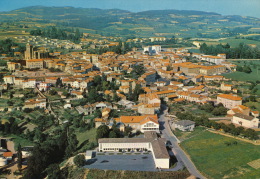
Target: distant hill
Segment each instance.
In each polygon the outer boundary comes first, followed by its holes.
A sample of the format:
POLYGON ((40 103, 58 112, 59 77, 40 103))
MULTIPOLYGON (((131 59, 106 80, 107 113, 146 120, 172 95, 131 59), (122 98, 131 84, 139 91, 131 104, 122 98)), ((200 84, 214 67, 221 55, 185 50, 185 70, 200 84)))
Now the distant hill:
POLYGON ((61 26, 78 27, 88 29, 105 35, 120 36, 127 36, 129 35, 139 37, 161 36, 170 37, 174 36, 179 37, 217 38, 234 36, 240 34, 254 33, 260 26, 260 19, 252 17, 232 16, 223 16, 217 13, 209 12, 186 10, 153 10, 134 13, 129 11, 117 9, 78 8, 70 7, 55 7, 33 6, 6 12, 0 12, 0 22, 18 22, 28 23, 31 25, 39 23, 52 23, 61 26))

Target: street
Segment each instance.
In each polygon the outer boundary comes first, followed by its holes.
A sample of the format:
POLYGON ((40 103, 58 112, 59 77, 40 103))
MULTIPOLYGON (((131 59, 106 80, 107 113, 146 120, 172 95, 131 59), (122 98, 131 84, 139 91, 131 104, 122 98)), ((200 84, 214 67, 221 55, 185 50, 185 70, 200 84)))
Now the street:
POLYGON ((179 168, 183 163, 190 173, 198 178, 204 179, 205 177, 198 171, 193 163, 186 154, 181 148, 178 143, 179 143, 179 141, 175 135, 172 132, 169 125, 167 120, 165 119, 165 115, 167 112, 168 107, 164 105, 163 107, 162 105, 163 112, 160 116, 159 118, 160 128, 162 132, 164 138, 171 142, 172 146, 172 150, 176 157, 178 161, 177 165, 178 167, 179 168))

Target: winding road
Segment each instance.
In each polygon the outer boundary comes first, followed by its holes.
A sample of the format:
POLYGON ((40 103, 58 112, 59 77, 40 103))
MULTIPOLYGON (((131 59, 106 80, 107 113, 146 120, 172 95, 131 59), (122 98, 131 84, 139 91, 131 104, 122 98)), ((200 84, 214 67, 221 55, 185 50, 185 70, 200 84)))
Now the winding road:
POLYGON ((172 132, 169 125, 168 121, 165 119, 165 115, 167 112, 167 106, 162 106, 163 112, 160 116, 159 118, 160 128, 164 137, 165 138, 172 143, 172 150, 176 157, 178 161, 176 168, 178 165, 178 169, 182 165, 184 164, 190 173, 196 177, 201 179, 205 179, 205 178, 197 169, 193 163, 187 155, 181 148, 178 143, 180 142, 177 138, 172 132))

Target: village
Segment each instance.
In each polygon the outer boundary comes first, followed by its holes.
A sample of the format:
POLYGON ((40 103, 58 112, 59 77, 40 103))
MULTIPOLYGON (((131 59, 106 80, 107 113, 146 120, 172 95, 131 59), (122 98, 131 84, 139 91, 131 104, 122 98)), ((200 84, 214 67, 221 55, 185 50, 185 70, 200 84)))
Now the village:
MULTIPOLYGON (((257 132, 259 128, 259 110, 244 105, 242 101, 251 96, 241 93, 238 84, 222 75, 234 72, 237 66, 226 59, 226 54, 210 55, 190 52, 188 48, 163 48, 159 45, 144 46, 140 48, 134 48, 123 55, 110 51, 100 54, 90 54, 82 50, 82 44, 75 44, 71 42, 48 39, 32 36, 17 39, 27 44, 24 54, 16 52, 14 57, 6 57, 3 53, 0 60, 6 61, 6 65, 1 86, 1 97, 2 103, 0 107, 1 115, 1 127, 6 133, 7 142, 9 139, 8 134, 12 133, 21 136, 25 136, 29 140, 30 134, 35 133, 30 142, 43 142, 46 135, 54 133, 54 128, 65 125, 73 125, 74 129, 81 128, 85 130, 96 130, 92 144, 82 150, 86 159, 92 160, 99 157, 104 161, 111 153, 136 154, 144 155, 149 152, 151 165, 143 169, 150 171, 180 169, 186 166, 190 172, 193 167, 196 171, 192 175, 203 178, 186 154, 180 154, 173 149, 181 142, 174 131, 192 131, 198 126, 205 126, 208 130, 229 135, 234 135, 241 139, 259 143, 257 132), (75 49, 76 51, 67 52, 49 50, 52 44, 56 48, 75 49), (199 114, 193 113, 193 117, 188 117, 188 112, 203 111, 199 114), (175 154, 179 163, 172 167, 176 161, 175 154), (16 130, 11 128, 17 123, 16 130), (232 132, 236 130, 239 131, 237 135, 232 132), (179 166, 182 159, 184 166, 179 166), (9 120, 15 117, 15 122, 9 120), (20 130, 21 126, 26 129, 20 130)), ((1 166, 5 167, 15 154, 14 149, 8 151, 2 146, 1 166)), ((119 46, 119 42, 106 40, 103 44, 109 47, 114 46, 122 49, 126 41, 119 46)), ((116 169, 111 162, 107 165, 100 165, 94 166, 101 169, 116 169)), ((146 39, 154 43, 158 42, 162 43, 166 38, 154 38, 146 39)), ((134 170, 141 170, 142 165, 132 164, 137 166, 134 170)), ((130 165, 122 166, 118 169, 126 170, 130 165)), ((32 146, 23 146, 25 151, 32 146)), ((27 157, 31 154, 25 153, 22 157, 27 157)), ((82 41, 87 41, 87 33, 82 41)), ((86 167, 93 167, 91 162, 86 167)), ((98 47, 92 44, 93 49, 98 47)))

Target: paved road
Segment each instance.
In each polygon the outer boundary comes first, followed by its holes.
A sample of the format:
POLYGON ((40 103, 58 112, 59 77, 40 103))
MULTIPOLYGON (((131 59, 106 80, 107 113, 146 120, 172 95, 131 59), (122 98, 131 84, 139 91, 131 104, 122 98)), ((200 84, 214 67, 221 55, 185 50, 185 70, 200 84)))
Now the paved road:
MULTIPOLYGON (((164 106, 164 110, 162 115, 160 116, 159 121, 163 136, 172 143, 172 149, 178 161, 178 162, 180 166, 182 162, 184 164, 190 173, 198 178, 204 179, 205 177, 198 171, 193 163, 185 153, 180 147, 178 143, 179 143, 179 141, 175 135, 174 136, 166 119, 165 120, 165 115, 168 107, 164 106)), ((178 167, 178 164, 177 165, 178 167)))

